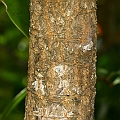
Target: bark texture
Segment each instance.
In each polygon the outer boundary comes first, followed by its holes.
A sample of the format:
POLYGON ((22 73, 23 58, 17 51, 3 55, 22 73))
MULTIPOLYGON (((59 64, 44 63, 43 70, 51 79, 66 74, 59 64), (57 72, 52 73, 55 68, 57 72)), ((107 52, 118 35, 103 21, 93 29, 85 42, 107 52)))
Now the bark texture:
POLYGON ((30 23, 30 43, 29 62, 28 81, 26 103, 26 107, 25 116, 24 120, 94 120, 94 101, 95 97, 96 69, 95 65, 96 59, 96 0, 31 0, 30 5, 30 16, 31 14, 30 23))

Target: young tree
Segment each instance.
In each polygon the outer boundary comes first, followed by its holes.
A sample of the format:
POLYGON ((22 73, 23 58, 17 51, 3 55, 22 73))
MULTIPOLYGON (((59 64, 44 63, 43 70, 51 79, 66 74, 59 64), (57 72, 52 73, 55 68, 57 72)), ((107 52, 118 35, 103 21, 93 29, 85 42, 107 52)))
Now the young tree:
POLYGON ((94 101, 95 97, 96 69, 95 65, 96 59, 96 6, 96 0, 30 0, 30 45, 29 60, 28 83, 27 90, 26 107, 25 116, 24 120, 94 120, 94 101))

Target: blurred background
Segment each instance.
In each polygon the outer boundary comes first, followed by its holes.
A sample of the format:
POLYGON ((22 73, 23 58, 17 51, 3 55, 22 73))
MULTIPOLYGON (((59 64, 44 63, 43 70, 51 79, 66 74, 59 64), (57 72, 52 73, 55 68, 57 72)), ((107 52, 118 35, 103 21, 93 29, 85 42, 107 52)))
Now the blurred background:
MULTIPOLYGON (((97 0, 97 4, 98 10, 97 8, 98 24, 98 37, 97 50, 98 48, 97 57, 97 79, 96 90, 97 90, 95 106, 95 119, 98 120, 119 120, 120 118, 120 0, 97 0)), ((4 5, 0 2, 0 113, 1 115, 3 111, 16 95, 25 87, 26 87, 27 82, 27 73, 28 53, 28 44, 29 40, 19 31, 11 21, 6 13, 4 5)), ((24 116, 24 101, 23 99, 20 103, 5 120, 18 120, 23 120, 24 116)))

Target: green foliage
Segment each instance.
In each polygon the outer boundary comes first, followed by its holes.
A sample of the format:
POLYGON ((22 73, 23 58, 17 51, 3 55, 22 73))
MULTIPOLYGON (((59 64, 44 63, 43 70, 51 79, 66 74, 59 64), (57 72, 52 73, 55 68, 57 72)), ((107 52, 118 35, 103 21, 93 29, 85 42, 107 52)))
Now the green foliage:
POLYGON ((25 98, 26 93, 26 89, 24 88, 21 92, 16 95, 15 97, 10 103, 4 110, 1 116, 0 115, 0 120, 5 120, 6 118, 6 116, 7 118, 9 114, 10 116, 10 114, 15 107, 25 98))
MULTIPOLYGON (((7 16, 5 7, 0 1, 0 82, 1 80, 0 87, 0 115, 2 120, 17 120, 23 120, 24 114, 24 107, 25 109, 24 103, 25 93, 21 94, 18 96, 14 98, 15 95, 19 93, 22 89, 26 87, 27 74, 27 70, 28 52, 28 39, 19 31, 21 29, 18 23, 18 25, 15 25, 19 27, 19 30, 16 28, 7 16), (4 117, 8 115, 8 117, 4 117)), ((20 23, 23 27, 23 31, 25 31, 24 28, 25 28, 27 32, 29 28, 21 24, 23 23, 24 25, 24 20, 20 23)), ((17 22, 14 22, 14 24, 17 24, 17 22)), ((17 0, 17 1, 21 2, 18 0, 17 0)), ((27 20, 28 22, 30 21, 28 20, 27 20)))
POLYGON ((116 120, 120 118, 119 111, 120 113, 120 97, 119 93, 120 89, 120 62, 119 64, 120 58, 120 46, 117 45, 112 47, 99 57, 98 61, 97 62, 97 82, 96 86, 97 90, 96 98, 95 111, 96 120, 116 120))
POLYGON ((5 0, 1 2, 5 5, 6 8, 6 11, 8 15, 17 28, 27 37, 29 36, 29 0, 5 0))

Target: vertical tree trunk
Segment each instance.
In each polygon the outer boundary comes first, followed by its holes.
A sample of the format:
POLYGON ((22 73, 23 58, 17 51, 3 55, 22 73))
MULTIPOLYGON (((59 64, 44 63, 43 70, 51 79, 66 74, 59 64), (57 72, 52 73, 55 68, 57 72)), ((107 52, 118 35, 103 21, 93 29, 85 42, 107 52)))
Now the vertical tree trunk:
POLYGON ((24 120, 94 120, 94 104, 95 94, 96 72, 95 64, 96 58, 96 0, 31 0, 30 5, 30 41, 30 49, 29 66, 28 83, 27 90, 26 107, 25 116, 24 120))

